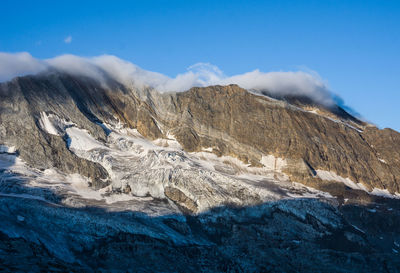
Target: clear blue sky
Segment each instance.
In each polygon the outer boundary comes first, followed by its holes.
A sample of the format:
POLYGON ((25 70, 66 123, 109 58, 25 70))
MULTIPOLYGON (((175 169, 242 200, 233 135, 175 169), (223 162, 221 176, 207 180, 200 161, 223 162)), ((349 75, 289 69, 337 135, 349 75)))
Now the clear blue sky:
POLYGON ((28 51, 36 58, 48 58, 67 53, 85 56, 112 54, 135 63, 143 68, 172 76, 184 72, 187 67, 198 62, 208 62, 216 65, 228 75, 246 72, 257 68, 263 71, 294 70, 306 68, 317 71, 328 83, 331 89, 342 97, 346 103, 367 119, 382 127, 390 127, 400 131, 400 87, 398 83, 400 76, 400 1, 217 1, 150 1, 73 1, 12 1, 2 0, 0 4, 0 51, 11 52, 28 51), (63 41, 69 36, 73 37, 70 43, 63 41))

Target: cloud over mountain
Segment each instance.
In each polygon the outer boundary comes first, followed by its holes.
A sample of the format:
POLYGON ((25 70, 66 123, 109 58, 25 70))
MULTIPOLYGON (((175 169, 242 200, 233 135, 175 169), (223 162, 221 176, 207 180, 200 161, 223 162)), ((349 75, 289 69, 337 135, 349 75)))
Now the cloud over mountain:
POLYGON ((55 69, 69 74, 86 76, 102 81, 107 74, 122 84, 143 87, 147 86, 152 87, 161 92, 176 91, 184 91, 196 86, 237 84, 242 87, 257 92, 266 92, 275 96, 306 96, 321 104, 329 106, 334 103, 332 94, 322 79, 315 73, 299 71, 279 72, 262 72, 257 69, 250 72, 227 77, 217 66, 205 63, 198 63, 188 68, 186 72, 179 74, 173 78, 167 76, 160 73, 145 70, 134 64, 111 55, 103 55, 89 58, 72 55, 63 55, 48 59, 41 60, 33 57, 27 52, 21 53, 0 53, 0 81, 6 81, 18 76, 40 73, 50 69, 55 69))

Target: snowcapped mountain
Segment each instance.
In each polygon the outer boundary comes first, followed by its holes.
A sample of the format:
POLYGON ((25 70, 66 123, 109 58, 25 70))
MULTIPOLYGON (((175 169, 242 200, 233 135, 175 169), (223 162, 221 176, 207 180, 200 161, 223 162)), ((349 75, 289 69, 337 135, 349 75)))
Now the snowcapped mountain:
POLYGON ((0 270, 27 270, 26 264, 34 264, 32 270, 119 271, 232 271, 245 272, 278 271, 375 272, 384 269, 394 273, 400 266, 400 231, 400 134, 390 129, 381 130, 354 117, 336 105, 320 103, 307 96, 277 95, 269 91, 246 90, 236 85, 221 85, 192 88, 184 92, 161 93, 150 87, 125 84, 109 74, 101 81, 94 77, 80 76, 54 71, 21 77, 0 84, 0 213, 3 220, 0 225, 0 270))

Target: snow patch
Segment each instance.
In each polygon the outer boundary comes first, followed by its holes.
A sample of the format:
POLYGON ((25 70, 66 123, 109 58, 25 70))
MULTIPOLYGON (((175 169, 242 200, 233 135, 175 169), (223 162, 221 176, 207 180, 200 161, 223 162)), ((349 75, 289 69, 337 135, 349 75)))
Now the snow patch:
POLYGON ((278 172, 282 172, 283 169, 287 164, 286 160, 272 155, 268 155, 266 156, 262 156, 262 158, 260 162, 263 164, 265 169, 271 171, 278 172))
POLYGON ((40 115, 39 124, 42 129, 46 132, 53 135, 60 135, 59 131, 58 131, 50 120, 49 115, 48 116, 45 112, 41 112, 40 115))
POLYGON ((318 177, 323 180, 330 181, 340 182, 353 189, 357 190, 361 190, 366 191, 368 192, 365 186, 361 183, 356 183, 351 180, 351 179, 340 176, 335 173, 330 171, 320 170, 316 170, 317 176, 318 177))
POLYGON ((371 192, 372 195, 380 196, 382 197, 396 199, 400 199, 400 195, 398 193, 392 194, 386 189, 382 189, 374 188, 371 192))
POLYGON ((40 119, 38 120, 40 128, 46 132, 50 134, 59 136, 63 135, 66 128, 75 125, 73 122, 65 121, 67 120, 62 119, 56 115, 49 113, 41 112, 40 115, 40 119))
POLYGON ((0 145, 0 153, 15 153, 16 151, 16 150, 15 146, 0 145))
POLYGON ((166 137, 167 138, 163 138, 157 139, 151 142, 157 146, 161 146, 162 147, 179 151, 183 151, 183 149, 179 142, 176 139, 174 135, 173 135, 169 132, 167 132, 166 137))

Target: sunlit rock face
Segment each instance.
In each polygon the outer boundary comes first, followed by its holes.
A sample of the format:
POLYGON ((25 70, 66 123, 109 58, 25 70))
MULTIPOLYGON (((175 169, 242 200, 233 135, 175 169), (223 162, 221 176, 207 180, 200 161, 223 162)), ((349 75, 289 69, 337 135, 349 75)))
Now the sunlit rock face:
POLYGON ((388 129, 380 130, 353 117, 337 106, 321 106, 305 98, 283 97, 278 99, 250 92, 235 85, 193 88, 185 92, 160 94, 157 90, 122 85, 110 78, 100 83, 93 79, 52 72, 33 76, 20 77, 0 85, 0 213, 3 220, 0 224, 0 269, 6 271, 38 271, 46 269, 64 271, 159 271, 176 272, 192 270, 217 272, 226 271, 252 272, 275 271, 377 272, 384 266, 392 273, 400 266, 399 200, 400 184, 400 134, 388 129))

